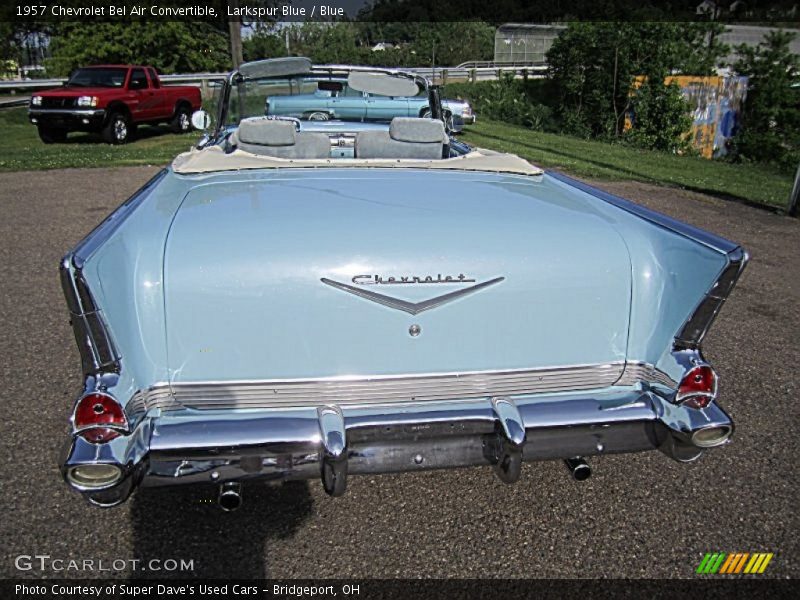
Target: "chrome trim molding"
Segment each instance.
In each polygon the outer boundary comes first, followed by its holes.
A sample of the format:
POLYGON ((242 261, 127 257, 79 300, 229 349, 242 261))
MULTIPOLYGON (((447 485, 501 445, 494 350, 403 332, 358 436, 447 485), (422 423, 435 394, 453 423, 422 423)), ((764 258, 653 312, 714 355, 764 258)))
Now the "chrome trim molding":
POLYGON ((668 374, 660 370, 651 364, 640 362, 628 362, 625 366, 624 372, 615 385, 624 386, 634 385, 640 382, 655 383, 675 390, 678 386, 678 382, 674 381, 668 374))
POLYGON ((457 290, 416 303, 410 302, 358 287, 324 278, 320 281, 339 290, 344 291, 373 302, 414 315, 438 307, 462 297, 503 281, 505 277, 498 277, 469 287, 457 290))
POLYGON ((41 116, 51 114, 69 114, 83 116, 99 116, 105 113, 105 109, 63 109, 33 108, 29 110, 29 116, 41 116))
POLYGON ((749 261, 749 255, 742 247, 738 247, 728 253, 728 263, 702 300, 688 319, 675 339, 674 346, 676 350, 693 349, 698 348, 749 261))
POLYGON ((115 464, 124 471, 118 484, 99 492, 78 489, 93 505, 110 506, 123 502, 136 487, 203 483, 215 485, 256 480, 322 479, 323 488, 333 496, 344 493, 349 475, 386 473, 475 466, 493 466, 501 480, 510 484, 519 478, 521 462, 659 449, 678 461, 692 461, 706 450, 691 442, 699 429, 716 428, 728 437, 734 428, 729 416, 715 404, 701 410, 672 405, 655 393, 645 390, 617 389, 593 393, 513 398, 501 397, 390 407, 340 407, 336 405, 247 415, 222 413, 209 420, 205 415, 165 414, 144 418, 129 436, 122 436, 105 444, 92 445, 79 437, 73 438, 62 454, 61 468, 66 480, 70 468, 86 464, 115 464))
POLYGON ((137 393, 127 403, 128 414, 139 414, 154 409, 169 411, 185 409, 209 410, 296 408, 330 405, 352 406, 460 400, 464 399, 579 391, 617 386, 632 386, 639 382, 659 383, 672 389, 678 386, 671 378, 651 365, 643 363, 625 363, 620 361, 615 363, 501 371, 485 371, 407 375, 335 377, 312 379, 283 379, 255 381, 160 383, 137 393))

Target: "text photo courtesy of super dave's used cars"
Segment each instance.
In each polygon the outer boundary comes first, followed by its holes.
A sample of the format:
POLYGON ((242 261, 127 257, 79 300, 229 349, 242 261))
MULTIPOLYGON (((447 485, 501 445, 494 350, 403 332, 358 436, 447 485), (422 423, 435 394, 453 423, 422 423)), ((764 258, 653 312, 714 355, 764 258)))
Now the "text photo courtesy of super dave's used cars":
MULTIPOLYGON (((344 66, 317 66, 300 57, 246 63, 226 78, 214 124, 191 151, 179 155, 62 258, 61 280, 82 363, 83 392, 75 399, 60 467, 66 484, 96 507, 116 507, 141 488, 199 484, 214 487, 220 507, 231 512, 247 499, 247 487, 269 481, 316 480, 330 496, 343 496, 354 477, 485 465, 507 485, 519 481, 524 461, 563 460, 576 481, 590 477, 592 456, 658 449, 675 461, 689 462, 729 441, 735 425, 717 398, 717 373, 701 352, 704 338, 749 260, 747 251, 738 244, 554 172, 547 172, 514 155, 470 147, 451 134, 459 123, 426 78, 402 70, 344 66)), ((197 111, 192 122, 207 128, 210 116, 197 111)))

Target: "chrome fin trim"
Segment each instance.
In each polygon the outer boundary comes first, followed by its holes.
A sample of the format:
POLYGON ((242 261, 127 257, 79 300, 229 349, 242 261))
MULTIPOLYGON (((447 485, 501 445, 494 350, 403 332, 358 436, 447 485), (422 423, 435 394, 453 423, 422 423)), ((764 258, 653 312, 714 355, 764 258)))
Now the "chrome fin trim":
POLYGON ((728 253, 728 263, 681 329, 674 341, 675 350, 695 349, 699 348, 704 338, 720 311, 725 301, 732 291, 749 260, 749 254, 740 246, 728 253))
POLYGON ((81 358, 84 376, 102 373, 120 373, 120 355, 114 342, 101 310, 97 306, 80 269, 75 266, 72 254, 62 260, 60 271, 62 287, 69 309, 71 323, 81 358))

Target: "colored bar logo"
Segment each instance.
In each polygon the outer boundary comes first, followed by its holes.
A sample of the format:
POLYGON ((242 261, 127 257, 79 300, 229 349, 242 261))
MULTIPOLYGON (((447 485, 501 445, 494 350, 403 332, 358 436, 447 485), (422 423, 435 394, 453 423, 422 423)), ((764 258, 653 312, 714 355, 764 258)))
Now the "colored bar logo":
POLYGON ((697 574, 763 574, 774 555, 773 553, 731 553, 717 552, 715 553, 706 553, 696 571, 697 574))

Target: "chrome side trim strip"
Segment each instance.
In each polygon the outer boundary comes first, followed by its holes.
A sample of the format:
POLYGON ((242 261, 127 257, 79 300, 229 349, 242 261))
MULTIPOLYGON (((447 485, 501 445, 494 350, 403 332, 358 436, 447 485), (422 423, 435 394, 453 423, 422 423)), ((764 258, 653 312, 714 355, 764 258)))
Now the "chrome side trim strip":
POLYGON ((749 255, 742 247, 737 247, 728 253, 728 263, 684 325, 674 341, 675 350, 698 349, 707 333, 746 266, 749 260, 749 255))
POLYGON ((634 385, 639 382, 656 383, 667 387, 671 389, 677 389, 678 383, 671 378, 668 374, 660 370, 651 364, 639 362, 628 362, 625 366, 624 372, 615 385, 624 386, 634 385))
POLYGON ((640 381, 657 382, 674 389, 677 385, 666 375, 646 363, 615 363, 517 370, 360 377, 335 377, 315 379, 290 379, 255 381, 176 383, 161 383, 134 395, 126 407, 130 414, 143 413, 154 408, 168 411, 184 409, 213 410, 317 407, 326 405, 353 406, 444 401, 464 399, 578 391, 618 386, 628 386, 640 381))
POLYGON ((84 376, 102 373, 120 373, 120 355, 116 348, 102 313, 98 308, 79 268, 75 267, 72 256, 68 255, 62 261, 60 271, 62 287, 69 309, 71 323, 81 358, 84 376))

